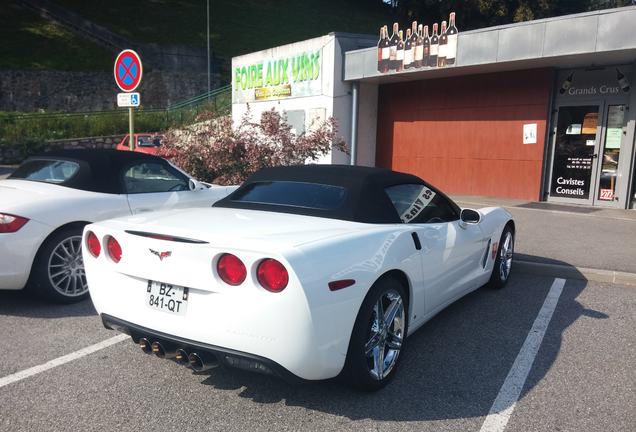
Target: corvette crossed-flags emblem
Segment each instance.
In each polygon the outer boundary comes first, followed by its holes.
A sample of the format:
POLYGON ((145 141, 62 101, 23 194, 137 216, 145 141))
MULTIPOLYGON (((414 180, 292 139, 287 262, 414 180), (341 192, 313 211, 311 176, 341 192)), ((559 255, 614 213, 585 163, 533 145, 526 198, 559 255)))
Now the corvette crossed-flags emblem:
POLYGON ((152 249, 149 249, 150 252, 155 255, 162 261, 163 259, 171 256, 171 251, 166 251, 162 252, 156 251, 152 249))

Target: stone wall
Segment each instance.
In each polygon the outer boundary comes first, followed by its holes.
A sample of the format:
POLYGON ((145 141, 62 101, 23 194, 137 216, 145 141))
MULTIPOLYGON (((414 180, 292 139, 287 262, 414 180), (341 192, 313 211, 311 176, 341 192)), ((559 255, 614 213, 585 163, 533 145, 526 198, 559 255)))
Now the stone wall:
MULTIPOLYGON (((114 81, 113 74, 106 72, 23 71, 5 71, 0 71, 0 111, 11 111, 32 112, 42 110, 52 112, 58 111, 69 112, 108 110, 116 108, 116 94, 120 92, 114 81)), ((164 108, 171 104, 199 95, 207 91, 207 73, 187 73, 156 71, 150 71, 144 74, 142 81, 137 90, 141 95, 141 100, 143 108, 164 108)), ((219 82, 216 78, 213 83, 219 82)))
POLYGON ((111 136, 89 137, 46 141, 43 145, 36 149, 34 148, 26 149, 22 146, 0 146, 0 164, 18 164, 24 160, 30 153, 37 153, 54 150, 69 149, 110 149, 115 148, 118 143, 123 139, 124 135, 113 135, 111 136))

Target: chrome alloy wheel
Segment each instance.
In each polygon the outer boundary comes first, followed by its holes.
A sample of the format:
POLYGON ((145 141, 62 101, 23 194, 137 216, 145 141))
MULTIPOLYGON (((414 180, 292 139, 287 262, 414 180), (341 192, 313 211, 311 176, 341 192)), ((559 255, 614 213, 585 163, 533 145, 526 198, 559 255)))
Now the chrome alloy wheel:
POLYGON ((513 236, 511 232, 507 230, 505 237, 501 246, 500 247, 500 264, 499 273, 501 281, 505 281, 508 279, 512 265, 513 256, 514 242, 513 236))
POLYGON ((88 289, 86 279, 81 250, 82 236, 72 236, 61 241, 53 250, 49 258, 47 267, 49 280, 54 289, 64 296, 71 297, 76 297, 85 293, 88 289))
POLYGON ((369 338, 364 347, 369 373, 374 380, 380 381, 388 375, 396 364, 402 345, 405 326, 405 315, 404 304, 401 296, 396 290, 391 289, 380 296, 373 309, 373 314, 370 323, 369 338))

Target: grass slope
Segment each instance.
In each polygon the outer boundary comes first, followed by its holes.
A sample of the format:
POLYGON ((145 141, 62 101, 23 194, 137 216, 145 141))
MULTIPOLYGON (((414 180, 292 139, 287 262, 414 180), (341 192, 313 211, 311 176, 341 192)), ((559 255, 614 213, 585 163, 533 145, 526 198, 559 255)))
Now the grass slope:
POLYGON ((105 70, 112 67, 113 55, 100 46, 77 36, 56 23, 46 20, 30 10, 22 7, 10 0, 0 5, 0 69, 37 69, 74 70, 105 70))
MULTIPOLYGON (((385 9, 370 4, 362 9, 360 0, 210 0, 211 16, 211 40, 213 51, 225 57, 229 57, 326 34, 332 31, 375 34, 380 26, 392 20, 385 9)), ((53 0, 57 3, 117 33, 136 41, 157 43, 163 45, 180 44, 206 46, 206 0, 53 0)))

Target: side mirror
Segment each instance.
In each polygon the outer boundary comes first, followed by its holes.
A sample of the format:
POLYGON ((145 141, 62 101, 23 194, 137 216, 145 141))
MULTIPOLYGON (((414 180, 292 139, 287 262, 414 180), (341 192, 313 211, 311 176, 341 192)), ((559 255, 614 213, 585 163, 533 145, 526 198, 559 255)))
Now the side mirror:
POLYGON ((460 217, 461 223, 465 226, 469 224, 478 224, 481 220, 481 214, 477 211, 469 208, 461 209, 460 217))
POLYGON ((190 178, 188 184, 189 190, 192 191, 203 189, 205 188, 202 184, 197 181, 197 180, 190 178))

